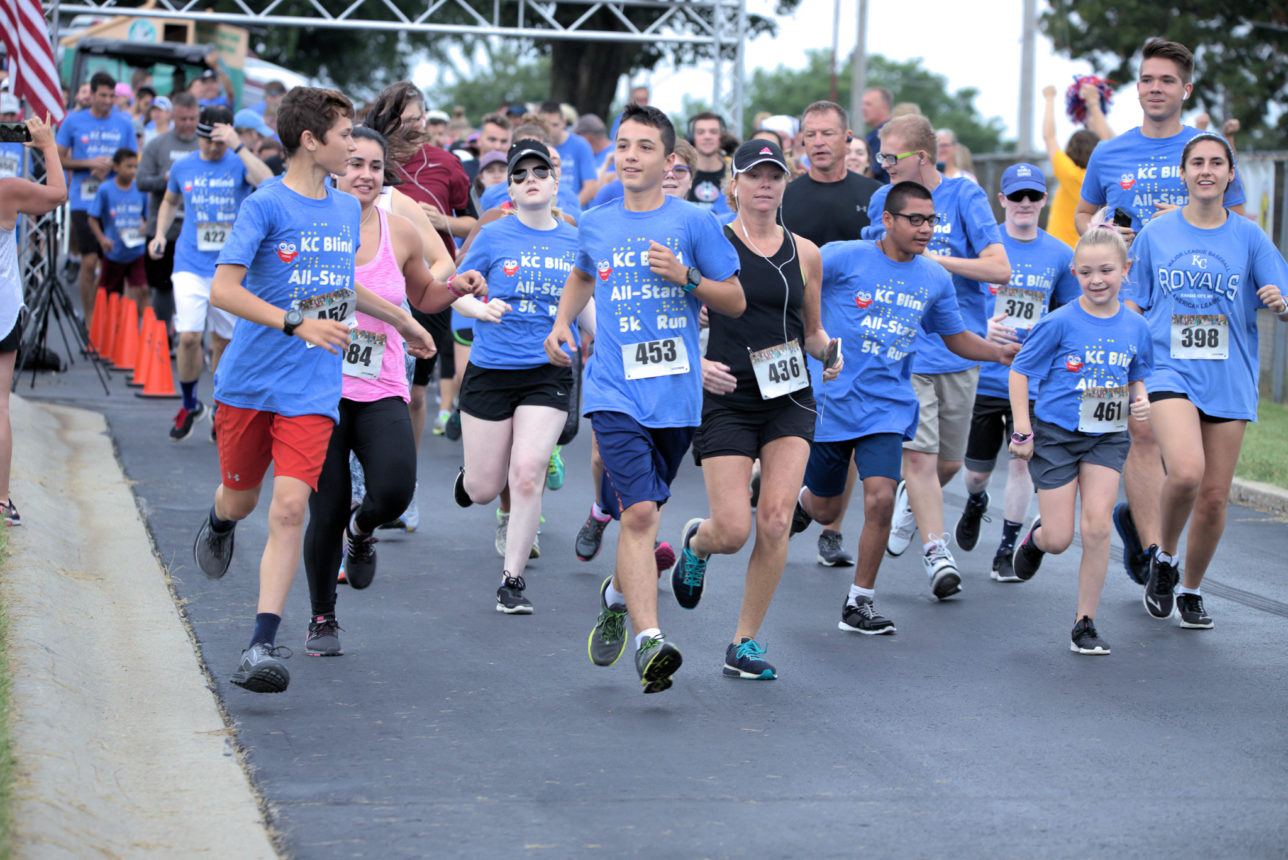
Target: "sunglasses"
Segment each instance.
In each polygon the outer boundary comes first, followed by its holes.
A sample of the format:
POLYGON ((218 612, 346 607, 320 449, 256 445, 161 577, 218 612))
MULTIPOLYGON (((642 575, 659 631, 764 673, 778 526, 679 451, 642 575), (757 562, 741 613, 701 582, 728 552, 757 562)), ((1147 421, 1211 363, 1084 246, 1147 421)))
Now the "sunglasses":
POLYGON ((1005 196, 1010 202, 1018 203, 1027 201, 1034 202, 1039 202, 1046 194, 1030 189, 1024 189, 1005 196))
POLYGON ((927 223, 934 227, 940 220, 938 215, 925 215, 917 213, 910 214, 899 212, 893 212, 892 214, 896 216, 906 218, 912 227, 919 227, 927 223))
MULTIPOLYGON (((528 178, 529 169, 517 169, 510 174, 510 183, 517 184, 524 182, 528 178)), ((551 169, 546 167, 534 167, 530 169, 532 174, 538 179, 547 179, 551 174, 551 169)))

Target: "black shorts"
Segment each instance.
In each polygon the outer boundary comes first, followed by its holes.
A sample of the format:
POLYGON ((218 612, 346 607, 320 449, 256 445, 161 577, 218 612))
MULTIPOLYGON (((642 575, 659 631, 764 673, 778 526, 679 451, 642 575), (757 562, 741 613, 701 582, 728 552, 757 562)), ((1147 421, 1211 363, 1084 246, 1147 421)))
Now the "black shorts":
POLYGON ((571 404, 572 378, 571 368, 554 366, 549 364, 527 369, 488 369, 468 362, 463 378, 459 398, 461 412, 482 420, 500 421, 512 418, 518 406, 546 406, 567 412, 571 404))
POLYGON ((20 311, 19 315, 10 331, 0 341, 0 353, 14 352, 18 350, 22 338, 23 318, 25 311, 20 311))
MULTIPOLYGON (((724 405, 716 398, 708 396, 704 398, 702 421, 693 439, 693 455, 695 464, 700 466, 703 458, 722 456, 741 456, 754 459, 760 456, 760 450, 771 441, 784 437, 798 437, 812 443, 816 419, 815 413, 784 397, 785 405, 763 410, 741 409, 724 405)), ((808 400, 801 401, 812 406, 808 400)))
POLYGON ((457 344, 467 347, 472 347, 473 333, 473 328, 458 328, 453 331, 453 338, 457 344))
MULTIPOLYGON (((150 253, 145 253, 143 258, 147 284, 153 290, 164 292, 172 292, 173 286, 171 281, 174 265, 175 248, 177 244, 177 239, 173 241, 167 241, 163 255, 160 259, 153 259, 150 253)), ((149 237, 149 243, 154 237, 149 237)))
MULTIPOLYGON (((423 386, 428 385, 436 364, 441 361, 440 378, 451 379, 455 374, 454 341, 451 330, 451 308, 432 314, 426 314, 413 308, 411 311, 413 318, 427 330, 433 339, 438 354, 431 359, 415 359, 412 384, 423 386)), ((442 407, 450 409, 450 404, 442 407)))
MULTIPOLYGON (((1014 425, 1009 399, 977 394, 974 404, 964 462, 967 469, 976 472, 991 472, 995 467, 999 451, 1007 449, 1014 425)), ((1029 408, 1032 423, 1034 401, 1030 401, 1029 408)))
MULTIPOLYGON (((1185 393, 1172 391, 1152 391, 1147 395, 1150 403, 1171 399, 1181 399, 1189 401, 1189 397, 1185 393)), ((1213 424, 1227 423, 1238 419, 1215 416, 1210 415, 1202 410, 1195 407, 1201 422, 1213 424)))
POLYGON ((101 248, 89 225, 89 215, 87 210, 72 210, 70 223, 72 234, 72 243, 79 254, 84 255, 92 254, 97 255, 101 254, 101 248))

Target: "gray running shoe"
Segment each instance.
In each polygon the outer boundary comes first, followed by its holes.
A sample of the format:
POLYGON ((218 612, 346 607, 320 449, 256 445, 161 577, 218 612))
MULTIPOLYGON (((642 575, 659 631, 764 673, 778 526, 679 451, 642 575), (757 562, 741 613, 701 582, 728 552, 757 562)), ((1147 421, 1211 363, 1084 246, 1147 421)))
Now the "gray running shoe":
POLYGON ((218 579, 223 577, 229 568, 234 549, 236 524, 225 532, 216 532, 211 525, 209 513, 203 519, 194 543, 194 559, 199 569, 210 579, 218 579))
POLYGON ((839 566, 846 567, 855 565, 854 558, 843 547, 843 537, 841 533, 833 530, 823 529, 818 539, 818 554, 817 561, 819 565, 831 567, 839 566))
POLYGON ((601 549, 604 530, 612 519, 600 520, 591 511, 577 535, 575 543, 575 550, 576 556, 580 561, 588 562, 594 559, 601 549))
POLYGON ((896 632, 894 622, 876 612, 872 600, 867 597, 858 597, 852 603, 848 598, 843 605, 842 616, 837 628, 844 631, 871 635, 892 634, 896 632))
POLYGON ((176 442, 185 440, 193 434, 196 424, 207 417, 207 411, 204 405, 199 400, 196 409, 190 411, 181 405, 173 420, 173 425, 169 432, 169 438, 176 442))
POLYGON ((624 604, 615 603, 610 606, 606 603, 605 593, 613 577, 606 578, 601 586, 601 611, 588 639, 588 654, 593 664, 601 666, 612 666, 621 656, 625 650, 627 609, 624 604))
POLYGON ((283 692, 288 688, 290 679, 289 672, 280 658, 289 658, 292 654, 291 650, 284 646, 277 646, 266 643, 257 643, 243 651, 238 668, 230 678, 231 683, 256 693, 276 693, 283 692))
POLYGON ((1204 608, 1202 595, 1181 593, 1176 595, 1176 604, 1180 619, 1180 627, 1190 629, 1211 629, 1214 625, 1213 621, 1204 608))
POLYGON ((505 614, 532 614, 534 610, 532 603, 523 595, 526 585, 523 576, 513 577, 506 573, 504 581, 497 591, 497 598, 496 611, 505 614))
POLYGON ((961 576, 946 542, 947 534, 937 538, 932 538, 932 547, 924 554, 923 565, 929 577, 932 592, 937 599, 944 600, 961 592, 961 576))
POLYGON ((1111 653, 1110 645, 1099 637, 1093 621, 1087 616, 1083 616, 1074 627, 1071 634, 1071 652, 1086 655, 1107 655, 1111 653))
POLYGON ((682 656, 678 648, 671 644, 661 635, 649 637, 637 651, 635 657, 636 668, 641 680, 644 693, 649 694, 663 691, 670 688, 672 684, 671 677, 682 664, 682 656))
POLYGON ((343 655, 338 634, 341 628, 333 615, 315 617, 310 621, 306 641, 306 655, 311 656, 339 656, 343 655))

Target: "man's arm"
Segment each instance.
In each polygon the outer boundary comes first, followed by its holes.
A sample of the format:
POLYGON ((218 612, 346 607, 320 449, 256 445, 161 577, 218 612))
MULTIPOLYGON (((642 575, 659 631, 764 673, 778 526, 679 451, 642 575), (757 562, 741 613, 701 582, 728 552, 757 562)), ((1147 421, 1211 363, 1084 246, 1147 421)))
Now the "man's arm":
MULTIPOLYGON (((285 311, 258 297, 245 288, 242 283, 246 272, 246 266, 223 264, 217 266, 212 282, 210 300, 212 305, 249 321, 271 328, 283 330, 285 319, 285 311)), ((346 349, 350 341, 350 332, 346 323, 337 320, 305 318, 292 335, 335 354, 346 349)))
POLYGON ((571 358, 562 350, 565 343, 571 351, 577 348, 571 329, 573 323, 594 295, 595 285, 592 277, 574 266, 563 287, 554 325, 544 344, 545 350, 550 361, 557 366, 571 366, 571 358))
POLYGON ((270 168, 252 152, 250 148, 243 145, 233 126, 221 123, 214 126, 211 135, 212 140, 222 143, 240 159, 245 169, 247 184, 257 187, 259 184, 273 175, 270 168))
POLYGON ((1004 246, 998 242, 985 246, 977 258, 963 258, 930 254, 924 255, 943 266, 949 273, 985 283, 1004 285, 1008 284, 1012 278, 1011 267, 1004 246))
MULTIPOLYGON (((746 307, 745 295, 736 275, 717 281, 704 276, 698 286, 692 290, 692 295, 714 311, 733 318, 740 317, 746 307)), ((688 283, 688 267, 682 264, 670 248, 650 239, 648 254, 650 272, 675 286, 683 286, 688 283)))
POLYGON ((156 146, 153 142, 145 147, 141 156, 139 166, 135 180, 136 185, 140 190, 148 192, 165 192, 168 179, 168 158, 163 162, 160 147, 156 146))
POLYGON ((992 343, 967 330, 951 335, 941 335, 945 345, 952 353, 969 360, 996 362, 1008 366, 1020 347, 1019 343, 998 344, 992 343))
POLYGON ((177 208, 181 200, 181 196, 172 191, 167 190, 158 209, 156 233, 149 250, 154 259, 159 259, 163 256, 169 230, 177 214, 177 208))

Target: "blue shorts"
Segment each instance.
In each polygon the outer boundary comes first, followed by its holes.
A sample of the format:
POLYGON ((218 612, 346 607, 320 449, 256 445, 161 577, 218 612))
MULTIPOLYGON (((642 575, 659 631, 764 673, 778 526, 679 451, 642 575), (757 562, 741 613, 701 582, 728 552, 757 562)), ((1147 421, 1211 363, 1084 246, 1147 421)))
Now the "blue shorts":
POLYGON ((589 415, 604 467, 600 493, 602 507, 615 519, 620 519, 622 511, 634 504, 645 501, 655 501, 659 508, 670 498, 670 484, 676 475, 694 435, 695 428, 646 428, 627 414, 616 412, 594 412, 589 415))
POLYGON ((842 495, 847 480, 849 461, 853 456, 861 480, 871 477, 885 477, 897 482, 901 475, 903 436, 896 433, 878 433, 851 440, 813 443, 804 478, 804 484, 815 496, 827 498, 842 495))

